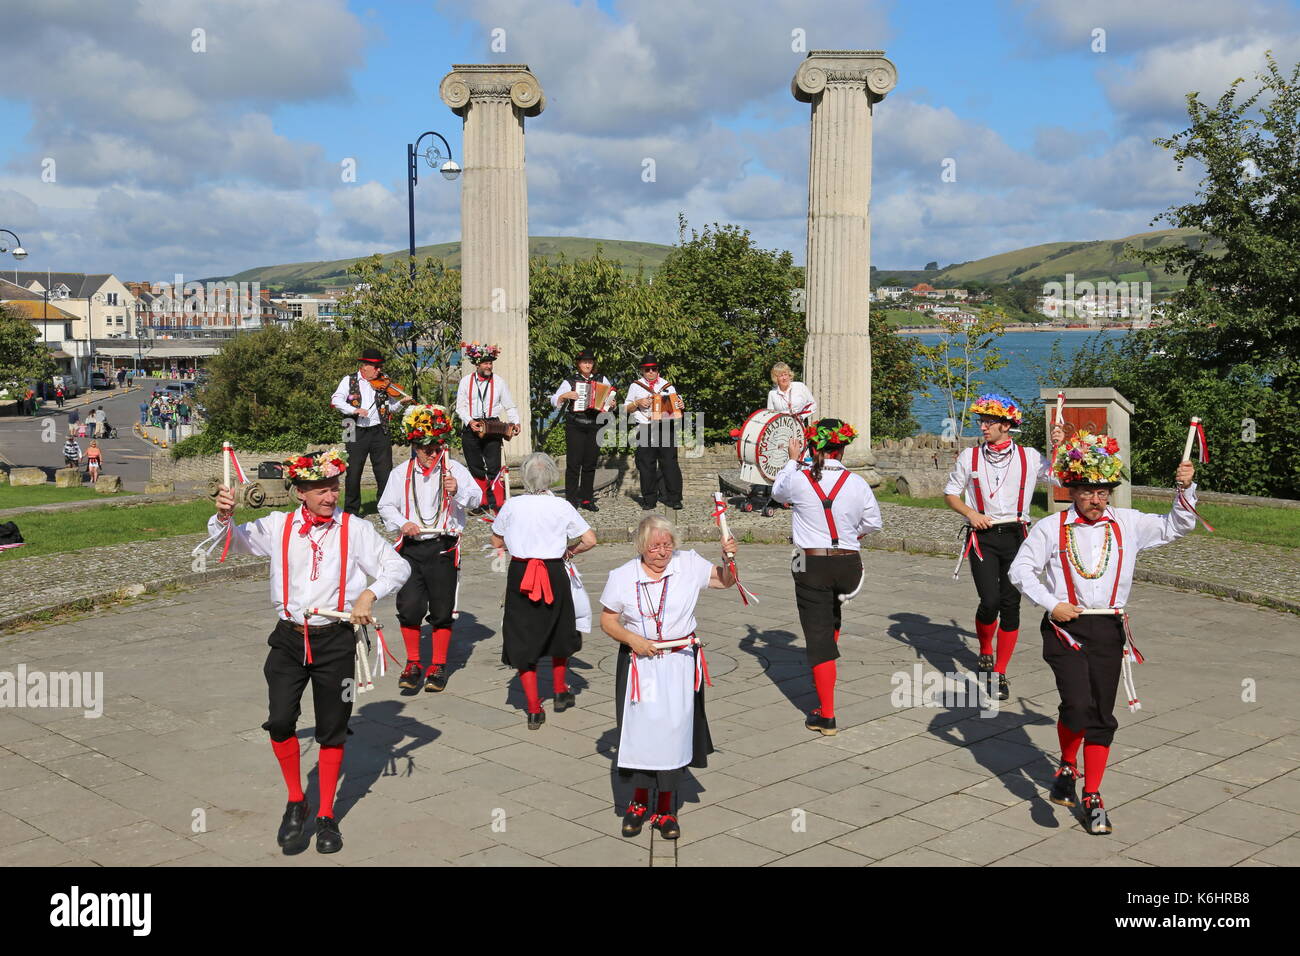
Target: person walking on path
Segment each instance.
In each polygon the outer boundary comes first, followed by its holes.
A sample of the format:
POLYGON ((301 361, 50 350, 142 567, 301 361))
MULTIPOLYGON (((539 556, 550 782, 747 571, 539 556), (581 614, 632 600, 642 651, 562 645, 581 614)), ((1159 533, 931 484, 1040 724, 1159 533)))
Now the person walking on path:
POLYGON ((89 470, 90 482, 93 484, 97 483, 100 473, 102 462, 102 454, 97 441, 92 439, 86 453, 87 462, 89 470))

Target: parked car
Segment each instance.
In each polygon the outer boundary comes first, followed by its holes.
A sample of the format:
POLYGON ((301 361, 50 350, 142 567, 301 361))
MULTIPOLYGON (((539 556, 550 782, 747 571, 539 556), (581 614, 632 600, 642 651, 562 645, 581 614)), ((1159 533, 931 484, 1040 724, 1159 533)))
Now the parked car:
POLYGON ((53 387, 49 389, 51 396, 53 395, 53 389, 61 386, 64 390, 65 399, 69 398, 73 398, 80 394, 83 390, 79 384, 70 376, 57 375, 53 377, 53 387))
POLYGON ((171 397, 178 399, 190 394, 194 391, 195 383, 191 381, 168 382, 160 390, 165 394, 171 397))
POLYGON ((91 375, 90 388, 97 390, 112 389, 115 385, 115 381, 102 371, 94 371, 91 375))

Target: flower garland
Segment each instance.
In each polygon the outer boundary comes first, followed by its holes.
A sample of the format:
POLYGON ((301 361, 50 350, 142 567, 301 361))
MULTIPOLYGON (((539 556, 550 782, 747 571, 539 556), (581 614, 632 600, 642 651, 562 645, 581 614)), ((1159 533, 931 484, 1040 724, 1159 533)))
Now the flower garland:
POLYGON ((437 405, 425 404, 408 406, 401 421, 402 433, 406 441, 413 444, 426 444, 431 443, 452 432, 453 427, 444 407, 437 405))
POLYGON ((828 420, 823 419, 812 425, 807 426, 805 430, 805 438, 808 444, 823 450, 829 445, 848 445, 857 437, 858 433, 850 424, 844 422, 833 428, 823 423, 828 420))
POLYGON ((1012 398, 996 393, 987 393, 978 397, 971 405, 969 411, 977 415, 985 415, 1009 420, 1015 428, 1021 425, 1023 417, 1022 413, 1012 398))
POLYGON ((314 482, 336 477, 346 473, 347 468, 347 454, 338 447, 285 460, 290 480, 296 482, 314 482))
POLYGON ((500 346, 480 343, 476 340, 470 343, 461 342, 461 347, 467 358, 475 365, 485 361, 494 361, 500 354, 500 346))
POLYGON ((1088 572, 1083 566, 1076 542, 1073 523, 1065 525, 1068 544, 1068 557, 1073 568, 1083 578, 1089 580, 1095 580, 1104 576, 1108 567, 1111 550, 1112 533, 1110 521, 1106 521, 1101 556, 1098 563, 1098 567, 1092 572, 1088 572))

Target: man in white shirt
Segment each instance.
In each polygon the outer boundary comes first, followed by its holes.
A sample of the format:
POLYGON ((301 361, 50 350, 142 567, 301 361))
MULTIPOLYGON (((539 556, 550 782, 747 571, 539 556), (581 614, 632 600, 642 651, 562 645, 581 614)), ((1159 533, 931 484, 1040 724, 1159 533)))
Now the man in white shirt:
POLYGON ((797 436, 789 442, 789 460, 773 482, 772 497, 776 502, 792 504, 792 538, 797 549, 792 565, 797 605, 819 705, 806 719, 805 727, 826 736, 837 734, 834 700, 842 603, 860 589, 863 579, 859 537, 882 529, 880 509, 866 480, 848 470, 841 461, 845 447, 857 437, 852 425, 826 417, 808 428, 805 438, 812 451, 812 468, 801 468, 805 439, 797 436))
POLYGON ((367 457, 371 463, 377 486, 377 493, 382 493, 392 469, 392 444, 387 425, 391 414, 410 399, 395 399, 376 391, 371 382, 381 375, 382 355, 377 349, 367 348, 358 361, 358 371, 343 377, 332 396, 330 404, 352 423, 350 428, 345 427, 345 438, 352 438, 345 445, 348 458, 344 511, 359 515, 361 507, 361 482, 367 457))
MULTIPOLYGON (((978 397, 969 408, 976 416, 983 440, 970 450, 959 453, 945 488, 945 502, 966 519, 966 549, 979 600, 974 626, 979 644, 978 672, 998 675, 997 700, 1009 700, 1010 694, 1006 672, 1019 635, 1021 595, 1007 575, 1029 525, 1030 506, 1036 484, 1050 481, 1048 459, 1035 449, 1019 445, 1010 436, 1011 430, 1020 426, 1023 414, 1011 398, 991 392, 978 397)), ((1052 435, 1054 447, 1065 436, 1058 425, 1052 435)))
POLYGON ((1082 804, 1091 834, 1112 833, 1112 825, 1100 796, 1100 786, 1118 721, 1112 713, 1121 673, 1125 674, 1132 709, 1138 706, 1131 676, 1132 663, 1141 659, 1133 645, 1124 608, 1130 592, 1138 552, 1171 542, 1191 530, 1196 524, 1194 470, 1190 461, 1180 463, 1176 476, 1178 491, 1172 511, 1163 517, 1108 505, 1111 490, 1118 485, 1122 468, 1115 439, 1081 432, 1059 446, 1053 468, 1058 479, 1068 487, 1073 504, 1069 509, 1041 520, 1031 530, 1010 569, 1011 579, 1025 595, 1048 612, 1042 620, 1043 656, 1053 670, 1061 700, 1057 727, 1062 756, 1050 795, 1053 803, 1074 808, 1078 752, 1082 743, 1084 755, 1084 788, 1082 804))
POLYGON ((421 628, 425 618, 432 627, 432 662, 424 676, 424 692, 441 692, 448 683, 447 661, 456 607, 460 560, 460 537, 465 525, 466 509, 479 505, 482 492, 465 467, 451 458, 446 442, 453 426, 441 405, 412 405, 404 413, 401 432, 413 449, 414 457, 393 472, 379 502, 379 513, 387 529, 402 533, 397 548, 410 567, 410 576, 396 595, 397 615, 407 653, 406 664, 398 683, 402 690, 417 692, 422 678, 420 647, 421 628))
POLYGON ((659 359, 653 354, 646 354, 640 363, 641 377, 629 387, 624 408, 630 413, 637 426, 635 459, 640 479, 643 511, 654 510, 661 496, 665 503, 674 510, 682 509, 683 482, 677 454, 675 424, 681 418, 682 402, 675 387, 659 376, 659 359))
POLYGON ((594 500, 594 479, 598 454, 597 441, 601 414, 613 405, 615 398, 612 388, 602 403, 593 401, 596 384, 608 387, 612 384, 606 376, 596 376, 595 370, 596 362, 594 354, 585 348, 575 359, 576 373, 562 382, 551 398, 551 405, 564 414, 566 445, 565 498, 573 505, 596 513, 599 509, 594 500), (578 410, 580 396, 578 389, 584 389, 583 410, 578 410))
MULTIPOLYGON (((493 362, 500 352, 499 346, 474 343, 461 343, 466 359, 476 368, 472 374, 462 376, 458 385, 456 411, 462 424, 462 448, 469 471, 482 490, 483 506, 496 512, 504 503, 504 484, 501 473, 504 440, 521 432, 519 414, 506 381, 493 373, 493 362)), ((482 514, 481 507, 471 513, 482 514)))
POLYGON ((333 806, 352 706, 357 625, 373 624, 373 603, 402 586, 410 572, 407 564, 369 522, 336 511, 340 476, 348 463, 336 449, 289 460, 288 474, 302 507, 287 512, 274 512, 241 526, 233 523, 234 494, 223 486, 216 497, 216 513, 209 521, 210 534, 226 528, 231 552, 270 557, 270 590, 279 620, 268 640, 270 650, 264 667, 269 699, 269 716, 262 728, 268 731, 288 789, 289 801, 276 838, 281 847, 297 846, 302 839, 308 807, 301 783, 299 744, 295 733, 302 695, 309 681, 312 685, 316 738, 320 751, 318 766, 320 803, 316 823, 317 851, 330 854, 343 848, 333 806), (351 613, 346 623, 309 612, 319 609, 351 613))

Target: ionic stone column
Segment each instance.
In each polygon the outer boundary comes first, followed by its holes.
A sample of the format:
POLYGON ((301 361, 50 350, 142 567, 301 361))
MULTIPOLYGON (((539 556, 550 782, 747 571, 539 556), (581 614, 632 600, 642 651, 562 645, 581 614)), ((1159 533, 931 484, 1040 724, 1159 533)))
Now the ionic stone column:
POLYGON ((871 373, 869 323, 871 139, 873 107, 897 84, 897 69, 880 51, 810 51, 791 82, 795 99, 812 104, 806 285, 807 333, 804 375, 819 403, 821 415, 850 421, 862 435, 846 452, 846 463, 861 465, 871 463, 871 373))
POLYGON ((529 299, 527 194, 524 147, 524 119, 541 113, 546 104, 541 86, 526 65, 457 65, 440 81, 440 98, 463 120, 462 241, 462 338, 498 344, 503 351, 493 370, 505 378, 518 406, 522 422, 521 434, 504 445, 507 458, 514 461, 531 450, 528 308, 529 299))

